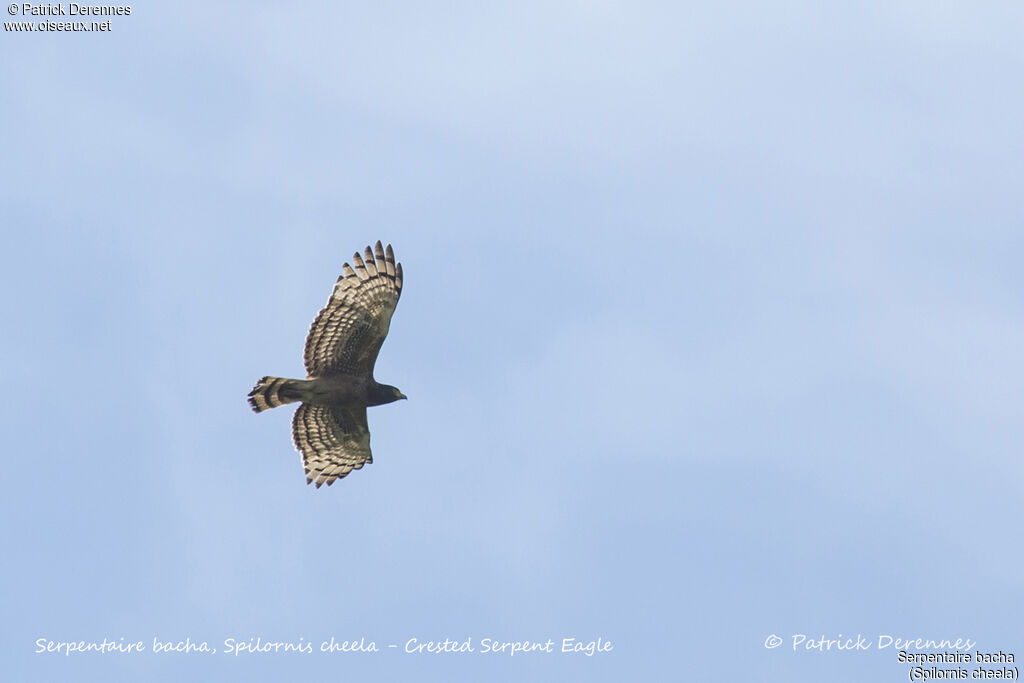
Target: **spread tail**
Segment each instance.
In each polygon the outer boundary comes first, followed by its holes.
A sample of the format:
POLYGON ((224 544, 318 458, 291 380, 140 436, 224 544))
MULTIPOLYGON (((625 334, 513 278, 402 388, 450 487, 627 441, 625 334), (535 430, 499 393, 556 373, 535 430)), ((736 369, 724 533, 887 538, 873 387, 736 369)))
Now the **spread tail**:
POLYGON ((305 381, 268 376, 260 379, 249 394, 248 401, 253 411, 258 413, 273 408, 302 400, 301 388, 305 381))

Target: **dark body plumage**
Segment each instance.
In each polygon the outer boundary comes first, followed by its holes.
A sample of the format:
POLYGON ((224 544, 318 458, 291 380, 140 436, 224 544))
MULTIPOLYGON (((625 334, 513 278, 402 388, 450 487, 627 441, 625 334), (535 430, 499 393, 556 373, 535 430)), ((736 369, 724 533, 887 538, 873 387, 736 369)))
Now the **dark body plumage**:
POLYGON ((373 250, 367 246, 363 257, 355 252, 352 265, 346 263, 327 304, 316 317, 307 336, 304 359, 308 375, 305 380, 263 377, 249 394, 249 403, 255 412, 294 402, 302 402, 293 418, 293 441, 302 455, 308 483, 331 485, 336 480, 372 461, 366 407, 381 405, 406 398, 396 387, 376 382, 373 376, 375 361, 389 329, 390 321, 401 293, 403 276, 401 263, 396 265, 391 245, 386 250, 378 240, 373 250))

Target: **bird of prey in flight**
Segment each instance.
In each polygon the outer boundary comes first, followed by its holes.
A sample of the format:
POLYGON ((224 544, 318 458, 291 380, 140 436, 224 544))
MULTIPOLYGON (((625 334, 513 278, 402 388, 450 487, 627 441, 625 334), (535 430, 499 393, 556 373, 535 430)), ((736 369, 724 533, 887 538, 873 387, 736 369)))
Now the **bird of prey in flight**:
POLYGON ((397 387, 378 383, 373 377, 375 361, 389 329, 391 319, 401 294, 403 279, 402 265, 396 264, 391 244, 384 248, 379 240, 373 249, 366 247, 363 257, 356 251, 351 264, 345 263, 328 301, 312 323, 305 343, 304 362, 308 375, 305 380, 270 377, 261 378, 249 394, 248 402, 256 413, 289 403, 302 402, 292 418, 293 443, 302 455, 307 483, 330 484, 372 461, 366 408, 407 398, 397 387))

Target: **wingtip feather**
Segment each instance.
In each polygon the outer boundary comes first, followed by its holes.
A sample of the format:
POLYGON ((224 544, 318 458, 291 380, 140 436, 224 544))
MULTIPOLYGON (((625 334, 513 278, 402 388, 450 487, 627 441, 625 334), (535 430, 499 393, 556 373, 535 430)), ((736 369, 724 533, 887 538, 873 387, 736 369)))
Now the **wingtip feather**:
POLYGON ((366 246, 364 254, 364 258, 365 266, 370 277, 375 277, 378 271, 374 255, 370 246, 366 246))
POLYGON ((362 258, 358 252, 355 252, 353 256, 353 267, 360 280, 366 280, 370 277, 365 264, 362 258))

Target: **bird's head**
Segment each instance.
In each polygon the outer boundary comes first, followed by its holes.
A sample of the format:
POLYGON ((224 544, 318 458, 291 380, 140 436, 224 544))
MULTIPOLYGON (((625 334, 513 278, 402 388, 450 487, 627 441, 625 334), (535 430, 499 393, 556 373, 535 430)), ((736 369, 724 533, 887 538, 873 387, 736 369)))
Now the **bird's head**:
POLYGON ((370 393, 371 405, 381 405, 407 398, 398 388, 390 385, 376 384, 372 389, 370 393))

